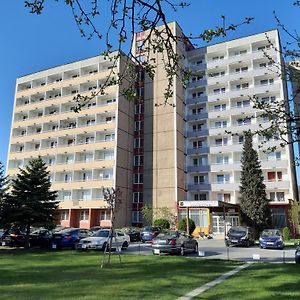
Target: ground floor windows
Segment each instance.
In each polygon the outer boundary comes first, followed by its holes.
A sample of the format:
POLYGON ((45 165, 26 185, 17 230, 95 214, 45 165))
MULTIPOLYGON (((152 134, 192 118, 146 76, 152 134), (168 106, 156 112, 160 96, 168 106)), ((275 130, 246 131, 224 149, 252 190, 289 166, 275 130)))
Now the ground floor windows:
POLYGON ((80 221, 87 221, 89 218, 89 210, 81 210, 80 213, 80 221))
POLYGON ((62 210, 61 213, 61 220, 63 220, 64 221, 69 220, 69 211, 67 210, 62 210))
POLYGON ((132 211, 132 223, 142 223, 142 212, 140 211, 132 211))
POLYGON ((287 226, 287 223, 285 209, 283 208, 271 208, 271 211, 272 223, 275 229, 276 228, 283 228, 287 226))

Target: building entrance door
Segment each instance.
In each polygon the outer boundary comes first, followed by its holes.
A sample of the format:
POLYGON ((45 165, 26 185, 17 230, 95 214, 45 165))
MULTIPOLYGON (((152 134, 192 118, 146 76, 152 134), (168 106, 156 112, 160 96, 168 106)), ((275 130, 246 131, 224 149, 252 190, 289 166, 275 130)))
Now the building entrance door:
POLYGON ((222 215, 213 215, 212 218, 212 229, 214 234, 220 234, 224 233, 224 220, 222 215))

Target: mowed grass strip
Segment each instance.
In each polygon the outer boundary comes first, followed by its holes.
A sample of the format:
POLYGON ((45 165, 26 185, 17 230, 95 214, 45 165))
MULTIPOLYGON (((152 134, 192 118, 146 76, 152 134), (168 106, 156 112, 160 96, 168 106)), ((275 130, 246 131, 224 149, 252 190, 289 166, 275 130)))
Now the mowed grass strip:
POLYGON ((238 264, 233 262, 210 260, 194 259, 172 256, 156 256, 122 255, 122 267, 120 267, 117 254, 112 255, 112 264, 101 270, 102 252, 78 252, 70 250, 49 252, 37 251, 33 252, 0 250, 0 299, 40 299, 115 299, 175 299, 198 287, 235 268, 238 264))
POLYGON ((260 264, 253 264, 246 269, 241 271, 241 272, 195 298, 193 299, 217 300, 215 299, 230 300, 236 299, 249 300, 253 300, 257 299, 262 300, 300 300, 300 266, 293 264, 260 264))

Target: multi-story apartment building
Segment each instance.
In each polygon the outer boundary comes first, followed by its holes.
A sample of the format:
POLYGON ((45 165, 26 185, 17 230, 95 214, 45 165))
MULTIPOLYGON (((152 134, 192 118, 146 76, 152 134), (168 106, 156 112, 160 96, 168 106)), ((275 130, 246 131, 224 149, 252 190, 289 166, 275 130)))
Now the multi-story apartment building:
MULTIPOLYGON (((60 209, 60 223, 64 225, 87 227, 100 224, 101 220, 109 220, 109 215, 104 202, 101 187, 106 186, 120 187, 122 191, 122 206, 117 215, 118 225, 143 225, 141 209, 144 204, 151 204, 155 209, 166 207, 180 219, 188 214, 195 221, 199 231, 224 232, 224 218, 229 225, 239 224, 239 185, 241 170, 241 156, 244 130, 256 129, 260 126, 268 126, 268 120, 261 117, 262 112, 254 109, 250 98, 254 96, 262 101, 283 100, 287 97, 286 84, 277 74, 278 68, 283 62, 279 52, 273 48, 280 48, 278 32, 274 30, 268 32, 196 49, 186 43, 174 42, 174 50, 183 56, 181 64, 194 72, 186 90, 178 78, 174 78, 173 97, 169 101, 170 105, 164 105, 164 92, 167 81, 161 52, 150 53, 150 57, 155 57, 157 64, 155 77, 152 81, 138 68, 137 97, 134 102, 129 102, 121 96, 122 86, 112 86, 107 89, 107 94, 98 96, 78 114, 73 112, 73 95, 91 93, 106 77, 112 68, 111 63, 100 56, 53 68, 19 78, 17 82, 7 173, 12 176, 31 158, 40 155, 49 166, 53 188, 59 191, 60 209), (274 60, 273 64, 266 56, 266 52, 274 60), (274 47, 270 46, 268 40, 272 41, 274 47)), ((297 199, 296 183, 292 147, 287 146, 270 153, 263 152, 264 148, 258 148, 261 139, 255 136, 254 145, 258 151, 274 221, 279 227, 286 224, 290 199, 297 199)), ((141 46, 148 32, 136 33, 134 51, 141 62, 146 58, 141 46)), ((185 36, 175 22, 169 25, 176 36, 185 36)), ((126 57, 121 57, 115 71, 124 69, 126 57)), ((280 145, 275 135, 264 147, 280 145)))
POLYGON ((105 95, 96 97, 78 113, 73 111, 75 104, 73 99, 79 92, 82 96, 89 95, 99 87, 113 71, 117 73, 124 68, 126 58, 121 56, 116 65, 100 56, 87 59, 24 76, 17 79, 14 109, 7 169, 7 175, 14 176, 18 171, 18 167, 25 166, 30 159, 39 156, 48 164, 51 174, 52 188, 58 191, 58 198, 60 202, 60 223, 65 226, 82 227, 90 227, 110 219, 110 213, 103 198, 102 187, 111 187, 120 188, 122 201, 121 207, 118 211, 117 220, 118 225, 129 224, 131 220, 130 204, 128 200, 132 195, 132 160, 133 138, 132 134, 133 120, 133 104, 124 99, 121 93, 122 86, 115 85, 107 87, 105 95))

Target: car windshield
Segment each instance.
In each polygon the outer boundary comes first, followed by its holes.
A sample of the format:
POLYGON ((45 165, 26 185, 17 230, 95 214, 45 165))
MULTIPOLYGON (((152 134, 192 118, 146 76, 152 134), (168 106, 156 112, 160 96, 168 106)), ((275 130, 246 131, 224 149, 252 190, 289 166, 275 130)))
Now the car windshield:
POLYGON ((280 232, 277 230, 264 230, 261 235, 264 236, 280 236, 280 232))
POLYGON ((244 234, 246 233, 246 229, 241 227, 237 227, 233 228, 230 228, 229 233, 232 234, 244 234))
POLYGON ((96 232, 91 236, 96 237, 108 237, 109 233, 109 231, 105 230, 106 231, 100 230, 96 232))

